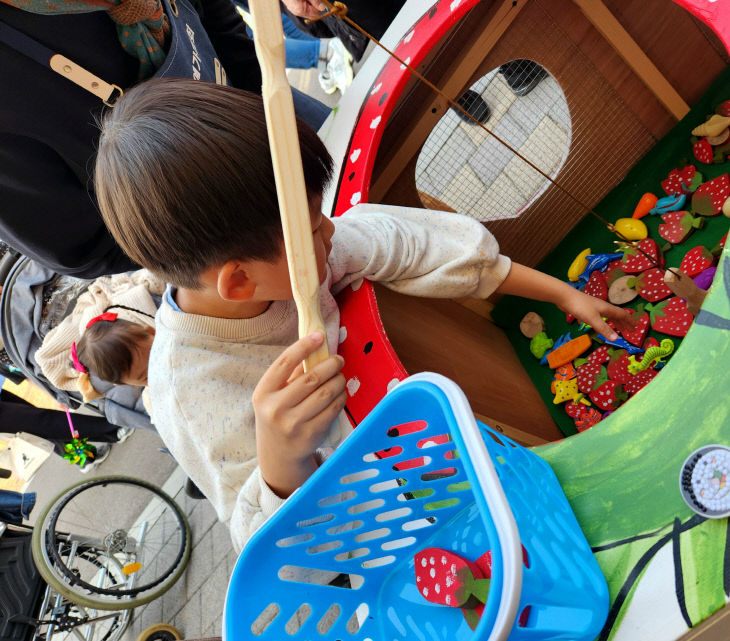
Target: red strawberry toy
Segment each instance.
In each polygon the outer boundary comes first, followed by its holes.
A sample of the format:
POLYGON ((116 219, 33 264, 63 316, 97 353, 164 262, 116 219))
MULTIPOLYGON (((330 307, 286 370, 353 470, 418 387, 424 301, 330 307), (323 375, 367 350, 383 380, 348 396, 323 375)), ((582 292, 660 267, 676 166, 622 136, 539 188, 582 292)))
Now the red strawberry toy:
POLYGON ((621 270, 626 274, 637 274, 646 270, 657 266, 657 264, 663 264, 663 260, 660 257, 659 249, 655 241, 650 238, 646 238, 638 243, 638 247, 634 247, 630 245, 623 245, 622 251, 623 255, 620 266, 621 270))
POLYGON ((714 257, 708 249, 703 246, 697 246, 687 252, 681 262, 680 266, 680 270, 689 277, 693 278, 714 265, 714 257))
POLYGON ((622 262, 621 258, 617 258, 617 259, 609 263, 606 267, 605 271, 603 272, 606 279, 607 284, 609 287, 616 280, 626 275, 621 268, 621 264, 622 262))
POLYGON ((592 402, 599 408, 605 410, 612 410, 618 408, 628 397, 624 392, 621 384, 615 381, 607 380, 592 391, 589 396, 592 402))
POLYGON ((693 212, 703 216, 716 216, 721 213, 723 205, 730 195, 730 178, 727 173, 721 175, 704 183, 697 188, 692 197, 691 206, 693 212))
POLYGON ((593 271, 586 285, 583 290, 583 292, 589 295, 605 301, 608 297, 608 288, 604 274, 599 271, 593 271))
POLYGON ((658 371, 654 369, 647 369, 631 377, 631 378, 628 382, 624 384, 624 391, 632 396, 645 387, 658 373, 658 371))
POLYGON ((595 388, 599 386, 608 379, 607 370, 598 362, 592 362, 590 361, 579 366, 577 370, 577 381, 578 389, 585 394, 590 394, 595 388))
POLYGON ((653 268, 641 273, 637 276, 628 280, 628 286, 637 291, 641 297, 650 302, 655 302, 671 296, 673 292, 669 288, 664 281, 664 276, 662 271, 656 268, 653 268))
POLYGON ((668 177, 661 182, 661 186, 667 195, 681 194, 682 193, 687 194, 692 192, 702 181, 702 176, 697 172, 694 165, 689 165, 680 170, 674 169, 669 173, 668 177))
POLYGON ((464 607, 472 596, 485 604, 488 593, 490 580, 485 578, 477 565, 447 550, 431 547, 422 550, 414 555, 414 566, 417 589, 422 596, 430 602, 453 607, 464 607))
POLYGON ((730 116, 730 100, 726 100, 718 105, 715 110, 715 114, 716 113, 723 116, 730 116))
POLYGON ((702 138, 693 145, 693 154, 698 161, 705 164, 713 164, 714 152, 712 146, 706 139, 702 138))
POLYGON ((675 244, 680 244, 686 240, 692 233, 696 229, 701 229, 704 225, 705 219, 701 217, 696 217, 686 211, 674 211, 662 215, 661 217, 664 222, 659 226, 658 231, 659 235, 670 243, 675 244))
POLYGON ((607 373, 610 379, 622 384, 626 383, 632 375, 628 372, 629 358, 629 354, 625 349, 615 348, 609 348, 610 360, 607 369, 607 373))
MULTIPOLYGON (((640 305, 639 310, 627 310, 630 314, 636 315, 636 324, 633 330, 620 332, 625 340, 635 346, 640 347, 645 339, 649 329, 650 323, 650 319, 648 314, 644 312, 640 305)), ((609 321, 609 325, 616 331, 616 327, 609 321)))
POLYGON ((660 302, 655 305, 647 304, 645 310, 649 312, 652 329, 673 336, 677 336, 681 337, 685 336, 694 318, 692 314, 688 311, 685 300, 679 297, 673 297, 668 300, 660 302))

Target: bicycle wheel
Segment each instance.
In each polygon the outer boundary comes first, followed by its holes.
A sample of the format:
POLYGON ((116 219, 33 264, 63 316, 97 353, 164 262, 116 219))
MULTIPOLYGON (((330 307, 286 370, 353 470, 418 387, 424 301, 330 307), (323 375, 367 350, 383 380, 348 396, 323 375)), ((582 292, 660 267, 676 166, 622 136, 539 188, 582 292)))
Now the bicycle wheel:
POLYGON ((71 601, 85 607, 107 610, 131 609, 155 599, 169 589, 182 574, 189 558, 191 543, 189 526, 183 512, 171 498, 152 484, 137 479, 120 476, 108 476, 82 481, 60 493, 44 510, 33 533, 32 548, 34 560, 41 575, 52 588, 71 601), (123 580, 85 561, 87 556, 100 554, 122 567, 123 580))

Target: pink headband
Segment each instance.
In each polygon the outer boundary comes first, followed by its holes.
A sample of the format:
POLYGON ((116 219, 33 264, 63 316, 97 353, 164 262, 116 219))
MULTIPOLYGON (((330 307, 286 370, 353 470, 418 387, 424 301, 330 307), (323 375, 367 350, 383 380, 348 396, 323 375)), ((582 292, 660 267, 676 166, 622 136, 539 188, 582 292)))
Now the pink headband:
POLYGON ((75 369, 81 373, 88 373, 87 369, 83 365, 78 358, 76 342, 72 343, 71 351, 72 361, 75 369))
POLYGON ((105 312, 100 315, 93 318, 87 323, 86 328, 87 329, 97 322, 100 321, 106 321, 113 322, 117 319, 118 315, 115 313, 109 312, 105 312))

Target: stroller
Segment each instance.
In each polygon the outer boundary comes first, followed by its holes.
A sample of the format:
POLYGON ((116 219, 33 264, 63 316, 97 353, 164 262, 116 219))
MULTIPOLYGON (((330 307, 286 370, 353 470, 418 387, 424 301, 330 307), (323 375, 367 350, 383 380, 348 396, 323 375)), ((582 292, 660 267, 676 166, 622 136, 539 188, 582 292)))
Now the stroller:
MULTIPOLYGON (((26 378, 47 392, 61 404, 73 410, 84 407, 96 416, 103 417, 111 424, 136 429, 154 429, 142 403, 141 388, 127 385, 114 385, 92 376, 92 384, 104 397, 85 404, 80 393, 58 389, 49 382, 36 361, 34 356, 48 332, 72 312, 79 297, 89 286, 92 281, 61 275, 10 249, 0 261, 0 282, 4 283, 0 304, 0 333, 10 365, 6 362, 3 368, 12 378, 15 367, 26 378)), ((155 301, 158 306, 161 301, 157 297, 155 301)))

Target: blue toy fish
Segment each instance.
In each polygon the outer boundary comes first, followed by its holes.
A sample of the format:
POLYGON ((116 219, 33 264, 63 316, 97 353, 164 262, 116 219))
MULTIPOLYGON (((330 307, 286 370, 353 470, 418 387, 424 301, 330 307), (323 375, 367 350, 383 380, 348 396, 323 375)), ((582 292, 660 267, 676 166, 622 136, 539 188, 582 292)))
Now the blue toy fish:
POLYGON ((606 344, 617 347, 622 348, 626 350, 628 354, 633 355, 645 352, 644 348, 637 347, 631 344, 627 341, 621 337, 619 337, 615 340, 610 340, 598 333, 597 338, 606 344))
POLYGON ((579 281, 583 281, 585 284, 589 280, 592 273, 597 270, 603 271, 609 263, 623 256, 618 253, 606 253, 604 254, 591 254, 587 256, 586 255, 587 265, 585 269, 579 277, 579 281))
POLYGON ((668 212, 682 210, 687 199, 687 194, 674 194, 659 199, 654 207, 648 212, 651 214, 663 214, 668 212))

